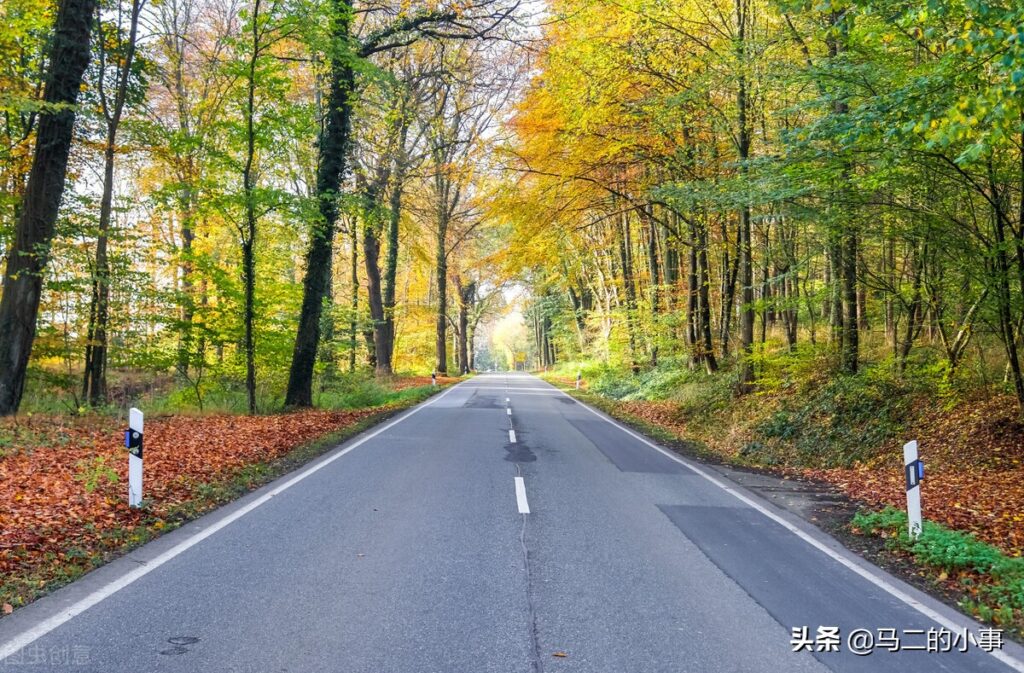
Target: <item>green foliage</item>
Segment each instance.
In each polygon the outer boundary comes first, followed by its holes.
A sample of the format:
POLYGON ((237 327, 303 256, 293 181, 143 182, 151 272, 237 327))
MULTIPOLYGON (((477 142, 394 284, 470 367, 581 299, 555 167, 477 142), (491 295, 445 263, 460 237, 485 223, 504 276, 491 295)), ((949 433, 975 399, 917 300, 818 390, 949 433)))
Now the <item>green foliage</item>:
POLYGON ((686 367, 684 360, 666 360, 633 376, 627 369, 594 362, 564 363, 555 372, 559 377, 572 378, 581 371, 589 392, 615 400, 670 401, 678 405, 678 414, 699 434, 710 429, 736 425, 738 413, 750 427, 750 438, 739 454, 756 463, 822 466, 846 466, 872 457, 879 447, 890 445, 901 435, 906 424, 913 419, 915 403, 924 397, 935 396, 945 381, 942 367, 929 363, 900 375, 890 360, 863 366, 857 374, 848 375, 837 372, 833 355, 818 348, 805 345, 793 352, 758 353, 755 358, 759 386, 752 397, 737 396, 738 372, 734 366, 712 374, 686 367))
POLYGON ((581 373, 589 391, 605 397, 620 400, 669 400, 678 402, 693 413, 720 409, 732 396, 733 379, 727 374, 709 376, 702 370, 689 369, 684 358, 664 358, 657 367, 644 369, 635 376, 622 367, 594 361, 560 363, 555 371, 556 375, 574 379, 577 373, 581 373))
POLYGON ((76 481, 82 482, 86 492, 91 493, 104 484, 116 484, 119 480, 118 474, 106 456, 95 456, 90 459, 79 460, 76 464, 77 471, 74 477, 76 481))
POLYGON ((767 440, 777 440, 791 446, 798 461, 805 464, 830 466, 847 465, 870 456, 870 451, 891 441, 899 435, 911 411, 915 396, 921 392, 917 384, 894 374, 891 366, 877 365, 864 368, 855 375, 836 374, 822 385, 808 389, 802 394, 785 399, 781 407, 756 426, 756 433, 767 440))
POLYGON ((419 398, 424 391, 424 386, 399 391, 395 391, 381 384, 371 374, 358 372, 351 375, 342 376, 331 382, 319 393, 314 393, 317 406, 332 409, 350 409, 380 406, 419 398))
POLYGON ((916 539, 910 539, 906 512, 890 507, 879 511, 863 510, 857 513, 851 522, 853 527, 866 534, 884 535, 890 548, 910 553, 918 562, 930 568, 952 574, 963 572, 971 574, 960 581, 967 587, 977 581, 970 576, 980 577, 979 602, 967 606, 984 618, 991 619, 994 615, 1003 624, 1011 622, 1014 611, 1024 610, 1024 558, 1008 556, 992 545, 979 541, 971 534, 953 530, 934 522, 924 521, 920 536, 916 539))

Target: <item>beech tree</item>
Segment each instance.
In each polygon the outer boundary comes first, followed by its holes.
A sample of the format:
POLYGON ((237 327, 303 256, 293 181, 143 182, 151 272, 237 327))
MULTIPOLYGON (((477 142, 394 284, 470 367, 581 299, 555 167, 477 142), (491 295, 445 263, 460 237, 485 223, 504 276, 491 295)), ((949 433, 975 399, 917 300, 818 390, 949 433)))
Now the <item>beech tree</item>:
POLYGON ((26 373, 34 339, 44 272, 65 185, 65 177, 75 121, 75 108, 90 55, 90 39, 96 5, 95 0, 62 0, 58 5, 48 57, 42 108, 37 124, 34 157, 18 215, 13 244, 8 251, 0 307, 0 416, 18 411, 24 389, 26 373))

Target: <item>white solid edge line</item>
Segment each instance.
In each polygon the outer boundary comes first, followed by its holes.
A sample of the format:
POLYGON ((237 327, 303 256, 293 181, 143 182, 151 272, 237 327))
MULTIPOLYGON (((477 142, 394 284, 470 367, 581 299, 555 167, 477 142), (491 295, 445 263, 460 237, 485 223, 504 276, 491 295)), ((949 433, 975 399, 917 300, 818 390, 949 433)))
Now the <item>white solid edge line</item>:
MULTIPOLYGON (((607 416, 592 408, 584 402, 576 400, 586 410, 616 427, 641 442, 690 469, 705 479, 733 496, 742 502, 780 525, 804 541, 855 573, 950 631, 957 631, 971 624, 965 623, 959 624, 947 618, 909 595, 883 578, 860 566, 791 523, 735 489, 698 466, 661 447, 607 416)), ((1017 671, 1024 673, 1024 662, 1000 650, 994 650, 987 653, 1017 671)), ((572 396, 562 390, 554 388, 571 399, 572 396)), ((974 624, 978 623, 970 620, 974 624)))
POLYGON ((457 384, 439 395, 418 405, 394 420, 359 438, 347 447, 307 468, 282 484, 208 527, 177 544, 146 563, 125 574, 58 613, 44 620, 0 646, 0 662, 149 573, 267 502, 276 496, 365 443, 442 398, 461 384, 457 384))
POLYGON ((509 435, 509 439, 510 443, 516 443, 516 438, 515 431, 511 429, 508 431, 509 435))
POLYGON ((521 514, 529 514, 530 512, 525 487, 525 482, 523 477, 517 477, 514 477, 515 483, 515 489, 518 511, 521 514))

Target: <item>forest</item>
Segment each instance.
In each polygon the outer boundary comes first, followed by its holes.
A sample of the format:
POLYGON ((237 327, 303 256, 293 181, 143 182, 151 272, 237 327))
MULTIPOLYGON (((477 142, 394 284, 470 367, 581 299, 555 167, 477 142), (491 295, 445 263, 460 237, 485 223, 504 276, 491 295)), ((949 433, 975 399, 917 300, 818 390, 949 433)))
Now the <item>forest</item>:
POLYGON ((780 357, 851 376, 867 366, 938 380, 941 385, 1005 389, 1024 405, 1020 352, 1024 318, 1024 58, 1023 10, 1014 3, 953 1, 796 3, 773 0, 584 2, 354 3, 344 0, 94 0, 49 2, 3 0, 0 249, 5 270, 0 316, 0 413, 14 414, 22 403, 71 412, 120 404, 150 387, 171 392, 177 404, 201 408, 210 394, 249 412, 307 406, 348 375, 471 371, 478 350, 490 366, 509 367, 517 354, 539 369, 569 361, 592 361, 635 374, 666 364, 725 378, 740 396, 777 377, 780 357), (511 315, 523 323, 510 326, 518 346, 495 345, 495 321, 511 315))
POLYGON ((396 367, 423 374, 471 369, 473 330, 500 299, 496 274, 480 263, 496 246, 495 232, 483 216, 481 187, 493 174, 484 146, 507 108, 523 68, 510 51, 520 31, 516 3, 486 0, 474 5, 353 5, 349 2, 172 0, 165 2, 4 2, 0 9, 8 27, 2 41, 3 149, 0 158, 0 252, 6 269, 0 315, 0 414, 16 413, 26 400, 30 409, 72 411, 122 407, 143 392, 160 391, 170 408, 202 408, 211 395, 224 408, 252 412, 311 406, 318 396, 356 370, 390 378, 396 367))
POLYGON ((617 357, 635 372, 654 366, 660 357, 678 357, 710 374, 729 367, 739 389, 755 389, 772 354, 827 351, 837 373, 854 374, 863 366, 882 362, 898 372, 927 365, 951 382, 972 378, 1005 386, 1024 405, 1020 358, 1024 279, 1024 202, 1022 10, 1013 3, 919 2, 761 3, 741 0, 735 3, 567 3, 558 9, 567 18, 549 31, 540 67, 512 124, 517 140, 508 149, 523 178, 499 203, 513 218, 529 268, 542 364, 582 351, 608 359, 617 357))

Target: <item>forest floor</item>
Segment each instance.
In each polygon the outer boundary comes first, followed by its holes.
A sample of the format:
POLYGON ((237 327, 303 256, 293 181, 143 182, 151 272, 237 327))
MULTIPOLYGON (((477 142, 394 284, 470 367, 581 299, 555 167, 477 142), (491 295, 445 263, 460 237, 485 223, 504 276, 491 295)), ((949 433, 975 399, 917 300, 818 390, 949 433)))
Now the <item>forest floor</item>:
POLYGON ((397 393, 387 404, 342 410, 307 409, 288 413, 253 416, 220 413, 207 415, 169 414, 145 418, 143 508, 131 509, 126 502, 127 466, 122 420, 108 415, 40 414, 0 419, 0 617, 145 542, 294 469, 351 436, 411 406, 459 379, 443 378, 435 388, 428 377, 397 377, 388 386, 397 393))
MULTIPOLYGON (((976 617, 1022 631, 1024 614, 1024 430, 1015 400, 1007 394, 979 395, 949 403, 922 396, 907 396, 894 433, 878 433, 873 426, 892 421, 867 417, 854 424, 850 434, 860 431, 867 448, 854 459, 819 465, 798 451, 801 429, 829 427, 843 410, 829 407, 827 414, 807 414, 806 424, 787 423, 795 395, 753 395, 717 405, 703 416, 677 400, 618 399, 587 388, 585 380, 581 397, 613 415, 648 432, 685 453, 713 462, 763 472, 832 489, 848 499, 841 521, 815 521, 861 553, 949 602, 956 603, 976 617), (916 438, 926 470, 921 491, 925 519, 936 524, 937 537, 928 541, 934 549, 916 547, 894 521, 904 524, 906 502, 901 443, 916 438), (858 521, 854 512, 870 518, 858 521), (877 524, 878 516, 889 525, 877 524)), ((553 373, 545 378, 577 395, 573 378, 553 373)))

